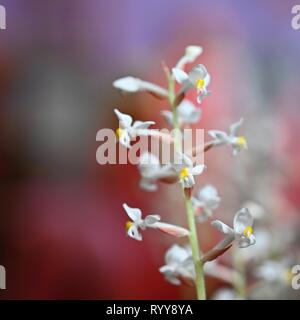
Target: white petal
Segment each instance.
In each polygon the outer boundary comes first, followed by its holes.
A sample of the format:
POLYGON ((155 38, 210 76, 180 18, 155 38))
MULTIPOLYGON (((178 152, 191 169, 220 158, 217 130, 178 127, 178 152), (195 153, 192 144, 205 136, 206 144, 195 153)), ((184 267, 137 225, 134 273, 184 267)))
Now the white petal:
POLYGON ((185 56, 188 57, 190 63, 191 63, 195 60, 196 60, 198 56, 202 54, 203 50, 204 49, 200 46, 190 45, 185 48, 185 56))
POLYGON ((129 76, 115 80, 112 85, 116 88, 126 92, 136 92, 140 90, 141 81, 140 79, 129 76))
POLYGON ((240 128, 243 122, 243 118, 241 118, 238 122, 234 123, 230 126, 230 131, 229 129, 230 135, 231 136, 236 136, 238 131, 240 128))
POLYGON ((114 111, 118 118, 120 123, 120 127, 125 128, 127 128, 131 126, 133 120, 131 116, 120 112, 118 109, 114 109, 114 111))
POLYGON ((161 110, 161 113, 165 120, 169 125, 173 125, 173 113, 171 111, 167 110, 163 110, 162 112, 161 110))
POLYGON ((162 218, 158 215, 150 215, 146 216, 144 220, 146 227, 153 225, 155 223, 160 221, 161 219, 162 218))
POLYGON ((215 220, 211 222, 211 225, 216 228, 221 232, 225 234, 233 234, 234 232, 234 230, 227 225, 222 222, 219 220, 215 220))
POLYGON ((228 138, 228 136, 226 132, 218 130, 209 130, 208 133, 210 136, 217 140, 221 142, 227 142, 228 138))
POLYGON ((176 244, 174 244, 168 249, 165 255, 165 261, 167 265, 177 266, 177 265, 185 260, 190 256, 190 252, 187 249, 176 244))
POLYGON ((142 214, 140 209, 138 208, 133 208, 129 207, 125 202, 123 205, 123 207, 124 209, 131 220, 135 222, 135 221, 139 221, 141 218, 142 214))
POLYGON ((136 130, 141 129, 146 129, 150 126, 155 124, 155 122, 153 121, 144 121, 146 122, 140 121, 135 121, 132 127, 136 130))
POLYGON ((158 187, 157 186, 155 182, 153 180, 147 179, 142 178, 140 181, 139 185, 141 189, 142 189, 146 191, 152 192, 156 191, 158 187))
POLYGON ((196 85, 196 81, 202 79, 204 80, 207 75, 207 70, 205 66, 201 64, 198 65, 192 69, 188 75, 191 82, 195 85, 196 85))
MULTIPOLYGON (((127 148, 129 148, 132 146, 130 145, 131 139, 127 130, 125 131, 121 134, 121 136, 119 142, 124 146, 127 148)), ((123 130, 125 130, 124 128, 123 130)))
POLYGON ((128 230, 127 233, 130 237, 136 240, 140 241, 142 240, 142 236, 138 230, 138 227, 136 225, 132 225, 128 230))
POLYGON ((253 218, 248 209, 246 208, 242 208, 241 210, 237 212, 234 218, 233 227, 234 225, 234 231, 239 234, 242 234, 245 228, 248 226, 252 227, 253 225, 253 218))
POLYGON ((196 175, 198 175, 202 173, 206 168, 206 166, 204 165, 198 165, 194 167, 190 170, 191 172, 191 174, 196 175))
POLYGON ((178 68, 173 68, 172 71, 172 73, 175 79, 178 83, 184 83, 188 81, 189 79, 189 77, 187 73, 186 73, 182 70, 178 68))
POLYGON ((166 223, 160 222, 158 222, 153 225, 153 227, 154 227, 165 233, 178 237, 183 237, 189 235, 189 231, 186 229, 181 227, 166 223))

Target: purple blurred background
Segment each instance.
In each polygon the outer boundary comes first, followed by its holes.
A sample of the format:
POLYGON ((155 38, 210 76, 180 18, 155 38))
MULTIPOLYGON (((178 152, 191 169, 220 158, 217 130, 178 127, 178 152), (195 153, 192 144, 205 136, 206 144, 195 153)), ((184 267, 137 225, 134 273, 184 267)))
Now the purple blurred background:
MULTIPOLYGON (((134 207, 141 207, 145 213, 154 212, 163 216, 165 220, 185 224, 185 218, 176 187, 160 186, 160 193, 148 194, 138 189, 139 174, 133 166, 101 166, 96 163, 96 132, 101 128, 116 128, 117 122, 112 111, 115 106, 141 120, 154 120, 163 125, 158 114, 165 103, 143 94, 122 97, 112 86, 112 81, 123 76, 132 75, 164 85, 164 75, 161 69, 161 60, 172 67, 182 54, 185 46, 191 44, 203 46, 205 51, 199 60, 207 66, 212 76, 211 88, 213 95, 205 102, 201 127, 205 129, 224 129, 242 116, 246 119, 246 131, 250 149, 240 158, 250 166, 250 176, 255 179, 257 166, 271 178, 252 182, 245 178, 245 188, 260 185, 269 191, 273 207, 286 219, 289 206, 298 209, 300 202, 299 134, 300 32, 291 28, 291 9, 294 1, 269 0, 237 1, 170 0, 162 1, 114 0, 110 1, 96 0, 1 0, 7 11, 7 30, 0 30, 0 122, 0 263, 7 268, 7 289, 0 291, 0 298, 24 299, 35 298, 65 299, 69 298, 122 299, 139 298, 173 299, 193 297, 193 290, 173 286, 164 281, 157 269, 164 263, 163 255, 174 239, 149 231, 141 244, 125 236, 124 224, 126 220, 121 204, 125 202, 134 207), (255 145, 268 146, 268 156, 257 159, 249 157, 255 145), (257 130, 258 126, 266 128, 268 135, 257 130), (271 164, 280 160, 280 171, 271 164)), ((220 209, 232 213, 252 192, 239 194, 238 182, 231 178, 231 169, 240 168, 237 160, 232 160, 228 150, 216 150, 207 156, 206 161, 210 168, 202 181, 216 183, 222 195, 222 188, 232 188, 230 195, 220 209)), ((207 226, 201 234, 203 247, 210 247, 216 240, 210 236, 211 229, 207 226)), ((208 294, 219 284, 208 278, 208 294)))

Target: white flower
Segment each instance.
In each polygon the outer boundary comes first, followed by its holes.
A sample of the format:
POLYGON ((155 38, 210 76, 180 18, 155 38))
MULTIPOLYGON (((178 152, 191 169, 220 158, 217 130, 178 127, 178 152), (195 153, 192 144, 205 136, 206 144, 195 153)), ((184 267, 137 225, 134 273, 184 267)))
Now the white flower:
POLYGON ((148 152, 144 152, 140 158, 139 165, 138 167, 142 178, 141 177, 140 183, 140 187, 148 191, 153 191, 157 190, 157 183, 156 185, 157 180, 169 179, 173 179, 177 177, 176 173, 172 165, 170 164, 165 165, 161 165, 158 158, 153 154, 148 152))
POLYGON ((233 228, 230 227, 222 222, 218 220, 213 221, 211 224, 215 227, 221 232, 227 235, 222 244, 222 246, 226 246, 230 243, 235 239, 239 242, 239 247, 244 248, 255 244, 256 240, 253 234, 253 218, 247 208, 244 208, 237 212, 234 218, 233 224, 233 228))
POLYGON ((151 93, 160 97, 167 97, 169 92, 165 89, 159 86, 149 82, 141 80, 141 79, 129 76, 115 80, 113 83, 113 86, 118 89, 124 92, 132 93, 140 91, 147 91, 151 93))
MULTIPOLYGON (((201 116, 202 110, 196 107, 194 104, 187 100, 184 100, 178 105, 177 110, 177 117, 178 123, 180 127, 184 124, 194 124, 198 122, 201 116)), ((172 126, 173 124, 173 114, 171 111, 167 110, 163 110, 161 113, 168 124, 172 126)))
POLYGON ((130 208, 127 204, 123 204, 124 209, 131 220, 126 223, 126 229, 127 233, 130 237, 139 241, 142 241, 142 236, 138 229, 144 230, 147 228, 151 228, 158 229, 161 231, 174 236, 179 237, 187 236, 190 232, 186 229, 181 227, 166 223, 160 222, 160 215, 148 215, 142 220, 142 211, 138 208, 130 208))
POLYGON ((171 283, 175 285, 179 285, 182 283, 182 279, 194 280, 195 276, 194 266, 193 261, 191 256, 191 252, 190 248, 186 247, 182 247, 175 244, 169 249, 167 251, 165 255, 165 265, 159 268, 159 271, 164 275, 166 280, 171 283))
POLYGON ((293 277, 294 275, 291 269, 293 268, 290 266, 290 262, 288 259, 284 259, 281 261, 272 261, 270 260, 266 261, 260 266, 256 269, 255 274, 258 278, 261 278, 266 281, 269 282, 279 283, 285 285, 290 285, 293 277))
POLYGON ((183 69, 187 63, 192 63, 202 54, 203 50, 203 48, 199 46, 192 45, 185 47, 185 53, 176 64, 175 68, 183 69))
MULTIPOLYGON (((172 245, 170 249, 168 249, 165 255, 165 265, 158 270, 164 275, 166 280, 171 283, 177 285, 181 284, 183 280, 195 280, 195 271, 191 248, 189 246, 183 247, 176 245, 172 245)), ((233 278, 237 275, 235 271, 225 266, 219 264, 215 261, 211 261, 205 263, 203 267, 204 273, 212 277, 220 279, 228 283, 232 284, 233 278)))
POLYGON ((221 199, 218 195, 217 189, 214 187, 210 185, 206 185, 196 193, 195 197, 192 197, 192 203, 194 210, 195 214, 197 215, 197 219, 201 222, 205 222, 208 218, 212 216, 213 210, 215 210, 218 206, 221 200, 221 199))
POLYGON ((183 188, 190 188, 194 186, 195 184, 194 175, 198 175, 202 173, 206 167, 206 166, 201 164, 194 166, 192 160, 186 155, 182 153, 177 153, 175 158, 175 162, 174 166, 176 171, 177 171, 179 178, 179 182, 182 184, 183 188))
POLYGON ((242 117, 238 122, 235 123, 230 126, 229 134, 223 131, 217 130, 212 130, 208 131, 209 135, 215 139, 212 142, 216 145, 231 145, 233 149, 233 155, 237 155, 242 149, 247 149, 247 141, 245 137, 243 136, 237 136, 237 133, 243 122, 243 121, 242 117))
POLYGON ((115 109, 114 111, 117 116, 119 120, 119 127, 116 131, 116 135, 120 143, 126 147, 128 148, 132 147, 130 145, 131 140, 136 138, 139 135, 148 135, 152 132, 147 128, 151 125, 155 124, 155 122, 151 121, 141 122, 143 121, 135 121, 133 124, 133 120, 131 116, 120 112, 119 110, 115 109))
POLYGON ((173 75, 177 82, 183 84, 183 89, 182 87, 181 92, 185 92, 189 89, 193 87, 197 89, 197 95, 198 93, 197 102, 201 103, 203 99, 204 98, 210 95, 210 93, 207 89, 208 84, 209 85, 211 78, 205 66, 201 64, 199 64, 191 70, 188 74, 182 70, 178 68, 173 68, 172 71, 173 75))

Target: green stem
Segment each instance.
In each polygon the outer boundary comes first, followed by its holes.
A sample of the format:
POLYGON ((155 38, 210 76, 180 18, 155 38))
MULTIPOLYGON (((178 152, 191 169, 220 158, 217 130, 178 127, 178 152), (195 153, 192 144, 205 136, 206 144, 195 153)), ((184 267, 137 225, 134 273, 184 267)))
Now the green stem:
MULTIPOLYGON (((190 233, 189 236, 189 240, 192 251, 192 256, 195 269, 196 278, 195 283, 197 295, 197 300, 205 300, 206 296, 204 276, 203 266, 200 257, 200 251, 195 219, 194 211, 192 205, 190 197, 185 193, 185 190, 182 186, 182 193, 183 191, 185 205, 187 216, 188 224, 190 233)), ((173 127, 175 130, 174 142, 175 150, 180 153, 181 150, 181 134, 178 121, 177 107, 175 101, 175 95, 174 80, 171 75, 168 75, 169 91, 169 102, 172 109, 173 117, 173 127)))
POLYGON ((200 251, 198 239, 194 213, 192 205, 191 199, 185 195, 185 205, 187 214, 189 230, 190 230, 189 239, 190 244, 192 251, 193 260, 195 268, 195 272, 196 276, 195 282, 198 300, 206 300, 206 294, 204 276, 203 266, 200 257, 200 251))

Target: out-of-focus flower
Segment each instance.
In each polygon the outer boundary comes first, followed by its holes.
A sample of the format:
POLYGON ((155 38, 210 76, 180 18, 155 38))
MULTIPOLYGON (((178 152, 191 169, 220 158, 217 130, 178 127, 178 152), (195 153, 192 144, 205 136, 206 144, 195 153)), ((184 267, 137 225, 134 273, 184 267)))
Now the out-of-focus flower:
POLYGON ((192 160, 186 155, 182 153, 177 153, 175 158, 175 162, 174 166, 178 174, 180 184, 181 183, 184 189, 185 188, 189 188, 193 187, 195 183, 194 176, 194 175, 198 175, 202 173, 206 167, 206 166, 201 164, 194 166, 192 160))
POLYGON ((166 280, 171 283, 175 285, 180 285, 183 280, 190 281, 194 280, 195 276, 194 266, 193 261, 191 255, 191 251, 189 247, 182 247, 175 244, 169 249, 167 251, 165 255, 165 265, 159 268, 159 271, 164 275, 166 280))
MULTIPOLYGON (((183 100, 179 105, 177 108, 177 120, 180 127, 185 124, 193 124, 198 122, 201 116, 202 110, 196 107, 194 104, 187 100, 183 100)), ((173 114, 171 111, 167 110, 163 110, 161 113, 168 124, 172 126, 173 124, 173 114)))
POLYGON ((180 92, 183 93, 193 87, 197 89, 197 102, 200 103, 202 102, 204 98, 210 95, 210 91, 206 90, 210 82, 211 78, 205 66, 201 64, 199 64, 191 70, 188 74, 182 70, 178 68, 173 68, 172 71, 173 75, 177 82, 183 85, 183 86, 180 92))
POLYGON ((167 181, 167 180, 176 182, 177 176, 176 172, 171 164, 161 165, 158 158, 153 154, 148 152, 144 152, 140 158, 138 167, 141 175, 140 186, 143 189, 149 191, 153 191, 157 190, 157 180, 167 181))
POLYGON ((246 149, 247 149, 247 141, 245 137, 243 136, 237 136, 237 133, 241 126, 243 122, 243 119, 240 119, 239 121, 231 125, 229 130, 229 134, 223 131, 217 130, 212 130, 208 131, 209 135, 215 139, 211 142, 216 146, 223 145, 228 145, 232 146, 233 150, 233 155, 237 155, 241 150, 246 149))
POLYGON ((167 97, 169 92, 165 89, 157 85, 131 76, 127 76, 116 80, 113 82, 113 86, 123 92, 134 93, 140 91, 146 91, 155 95, 159 97, 167 97))
POLYGON ((152 131, 148 129, 150 125, 152 125, 156 123, 152 121, 141 122, 143 121, 135 121, 133 124, 133 120, 131 116, 120 112, 119 110, 115 109, 114 111, 117 116, 119 120, 119 127, 116 131, 116 135, 120 143, 126 147, 128 148, 132 147, 130 145, 131 140, 135 139, 138 135, 149 135, 152 131))
POLYGON ((212 295, 212 300, 243 300, 243 298, 238 295, 235 290, 227 288, 224 288, 217 290, 213 296, 212 295))
POLYGON ((293 268, 290 266, 290 262, 288 259, 284 259, 281 261, 274 261, 268 260, 258 267, 257 268, 255 272, 255 276, 264 280, 268 282, 272 282, 281 284, 287 286, 285 285, 290 285, 294 275, 291 269, 293 268))
MULTIPOLYGON (((191 248, 188 246, 182 247, 177 245, 173 245, 165 254, 165 265, 160 268, 159 271, 164 274, 166 280, 171 283, 177 285, 181 284, 183 280, 186 284, 188 282, 195 279, 195 272, 191 248)), ((215 261, 211 261, 205 263, 203 267, 205 274, 231 284, 235 276, 239 276, 237 272, 227 267, 223 266, 219 264, 215 261)))
POLYGON ((190 45, 185 48, 185 53, 176 64, 175 68, 183 69, 187 63, 192 63, 202 54, 203 50, 203 48, 199 46, 194 45, 190 45))
POLYGON ((198 191, 194 197, 192 197, 192 204, 194 209, 195 215, 196 215, 199 222, 203 222, 207 220, 208 218, 212 216, 213 210, 215 210, 218 206, 221 200, 221 199, 218 194, 217 189, 211 185, 207 185, 202 188, 203 189, 198 190, 198 191))
POLYGON ((247 208, 244 208, 237 212, 234 218, 233 225, 233 229, 219 220, 212 221, 212 225, 218 229, 221 232, 227 235, 223 242, 222 241, 221 246, 228 246, 235 238, 239 243, 239 247, 244 248, 255 244, 256 240, 253 234, 253 218, 247 208))
MULTIPOLYGON (((236 252, 236 253, 241 260, 245 262, 248 262, 252 260, 257 262, 269 256, 275 248, 274 247, 274 240, 272 237, 271 233, 267 230, 260 227, 261 228, 256 228, 255 233, 256 242, 255 246, 251 246, 246 250, 240 250, 236 252)), ((252 210, 251 213, 252 215, 252 210)))
POLYGON ((142 220, 142 211, 138 208, 130 208, 127 204, 123 204, 124 209, 131 220, 126 223, 126 229, 127 233, 130 237, 139 241, 142 241, 142 236, 138 229, 144 230, 147 228, 151 228, 158 229, 161 231, 174 236, 179 237, 187 236, 190 232, 186 229, 181 227, 166 223, 160 222, 160 215, 148 215, 142 220))

